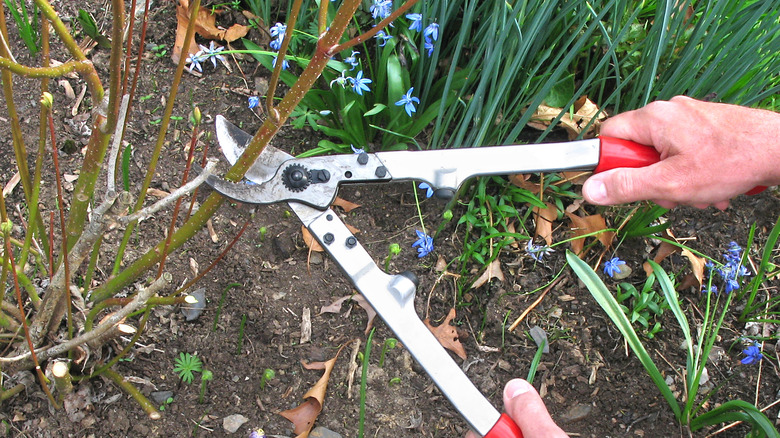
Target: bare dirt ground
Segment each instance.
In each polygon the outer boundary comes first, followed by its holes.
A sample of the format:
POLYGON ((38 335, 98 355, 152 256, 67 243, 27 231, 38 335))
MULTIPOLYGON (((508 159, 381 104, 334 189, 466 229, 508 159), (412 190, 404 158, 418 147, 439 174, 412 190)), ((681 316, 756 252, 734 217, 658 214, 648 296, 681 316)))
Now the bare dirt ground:
MULTIPOLYGON (((298 405, 304 393, 320 378, 320 372, 303 369, 302 362, 330 360, 341 347, 357 339, 365 349, 367 313, 354 303, 345 304, 340 313, 319 314, 321 308, 354 291, 332 260, 309 252, 302 238, 300 223, 281 205, 257 208, 226 202, 213 219, 216 242, 205 228, 191 242, 169 257, 167 269, 178 286, 193 276, 193 263, 204 270, 223 250, 248 220, 248 229, 230 252, 196 287, 205 287, 206 308, 196 320, 187 322, 178 307, 155 307, 138 344, 115 369, 151 397, 164 407, 161 420, 150 420, 133 400, 106 379, 98 378, 79 384, 90 402, 75 415, 52 409, 37 384, 0 406, 0 435, 41 437, 228 436, 222 419, 239 413, 248 420, 234 435, 245 436, 258 427, 271 436, 294 436, 290 422, 277 414, 298 405), (183 385, 173 370, 175 359, 184 352, 197 355, 214 375, 200 403, 198 382, 183 385), (311 312, 311 340, 301 344, 301 322, 305 308, 311 312), (261 389, 260 375, 265 368, 276 370, 276 377, 261 389)), ((339 196, 361 206, 349 213, 337 210, 344 221, 360 230, 358 238, 381 265, 390 243, 399 243, 404 250, 390 263, 390 272, 413 271, 421 281, 416 300, 418 314, 439 326, 451 307, 459 303, 454 323, 469 358, 456 359, 483 393, 500 408, 502 384, 511 378, 526 375, 537 347, 526 333, 532 326, 542 327, 550 338, 550 353, 543 355, 536 381, 554 418, 573 436, 686 436, 640 364, 626 349, 619 333, 573 274, 566 272, 563 286, 552 290, 514 333, 505 327, 539 296, 529 293, 548 283, 565 263, 563 251, 555 252, 542 264, 536 264, 521 250, 509 249, 500 257, 506 278, 470 291, 470 302, 456 303, 454 282, 435 268, 437 257, 452 261, 462 249, 463 230, 453 226, 462 210, 454 209, 456 219, 439 234, 434 255, 419 260, 411 247, 418 222, 411 183, 343 188, 339 196)), ((392 333, 377 319, 366 396, 366 437, 461 437, 468 428, 402 346, 388 352, 384 367, 378 367, 379 350, 392 333)), ((258 117, 246 107, 246 96, 235 90, 254 87, 255 79, 268 73, 246 58, 238 61, 245 76, 209 66, 202 78, 185 75, 174 115, 185 119, 172 126, 152 187, 162 190, 178 187, 184 166, 188 114, 193 102, 201 108, 207 131, 213 131, 213 117, 220 114, 252 133, 260 124, 258 117)), ((668 215, 675 236, 695 239, 689 244, 705 254, 719 255, 732 240, 744 245, 750 225, 757 224, 755 257, 780 211, 780 200, 774 191, 738 198, 727 211, 678 209, 668 215)), ((727 382, 709 401, 710 406, 737 398, 757 403, 760 408, 776 400, 780 383, 775 362, 766 360, 759 378, 758 368, 739 364, 743 326, 729 319, 722 333, 723 356, 711 362, 709 373, 716 384, 727 382)), ((149 51, 141 76, 136 107, 132 109, 128 141, 135 147, 130 176, 137 189, 150 156, 164 99, 168 96, 174 68, 168 57, 157 57, 149 51)), ((357 437, 359 410, 359 370, 350 389, 351 344, 339 355, 317 424, 344 437, 357 437)), ((663 332, 647 343, 661 370, 681 388, 680 372, 685 362, 681 333, 669 311, 663 317, 663 332)), ((36 147, 38 86, 32 81, 17 78, 14 86, 32 161, 36 147)), ((160 239, 171 215, 169 211, 137 228, 125 261, 130 262, 160 239)), ((170 1, 155 8, 147 44, 172 46, 176 10, 170 1)), ((53 84, 58 137, 62 140, 83 141, 62 88, 53 84)), ((621 246, 620 254, 634 270, 628 281, 640 284, 645 280, 641 265, 656 244, 649 240, 633 240, 621 246)), ((4 185, 16 171, 5 109, 0 118, 0 177, 4 185)), ((310 148, 320 139, 311 133, 285 127, 273 145, 295 153, 310 148)), ((421 208, 429 224, 438 224, 444 204, 426 199, 421 208)), ((122 236, 116 231, 106 237, 106 255, 98 262, 103 274, 110 272, 112 248, 122 236)), ((70 174, 81 164, 79 151, 61 155, 63 173, 70 174)), ((695 326, 699 294, 686 290, 681 295, 695 326)), ((74 18, 80 3, 64 0, 55 5, 62 16, 74 18)), ((105 76, 108 52, 96 48, 89 56, 105 76)), ((128 340, 120 338, 104 349, 104 359, 117 353, 128 340)), ((52 181, 45 185, 45 210, 54 209, 52 181)), ((6 201, 9 207, 23 203, 20 187, 6 201)), ((214 137, 207 135, 200 140, 217 155, 214 137)), ((32 62, 17 42, 14 47, 22 62, 32 62)), ((736 428, 720 436, 744 436, 745 429, 736 428)), ((101 24, 108 18, 98 7, 93 12, 101 24)), ((557 241, 567 236, 566 226, 555 232, 557 241)), ((61 48, 54 46, 54 58, 65 56, 61 48)), ((770 419, 777 418, 777 407, 766 412, 770 419)), ((676 267, 685 266, 685 260, 670 260, 676 267)), ((767 343, 765 351, 774 356, 774 345, 767 343)), ((68 80, 77 91, 84 82, 68 80)))

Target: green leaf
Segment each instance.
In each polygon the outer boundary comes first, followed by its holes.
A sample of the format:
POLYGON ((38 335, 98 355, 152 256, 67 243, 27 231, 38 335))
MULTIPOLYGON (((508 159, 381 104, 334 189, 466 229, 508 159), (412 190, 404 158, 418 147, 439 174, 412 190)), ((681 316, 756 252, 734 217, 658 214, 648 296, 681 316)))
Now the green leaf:
POLYGON ((387 107, 386 105, 378 103, 375 103, 373 108, 370 110, 364 113, 364 116, 367 117, 377 114, 385 110, 387 107))
POLYGON ((561 108, 568 104, 573 96, 575 88, 574 77, 572 73, 563 78, 554 86, 552 88, 544 100, 548 106, 556 108, 561 108))
POLYGON ((586 286, 594 298, 610 318, 624 337, 635 354, 669 405, 678 421, 681 417, 681 410, 675 397, 667 385, 662 375, 652 360, 628 319, 607 287, 590 266, 573 253, 567 250, 566 259, 579 278, 586 286))

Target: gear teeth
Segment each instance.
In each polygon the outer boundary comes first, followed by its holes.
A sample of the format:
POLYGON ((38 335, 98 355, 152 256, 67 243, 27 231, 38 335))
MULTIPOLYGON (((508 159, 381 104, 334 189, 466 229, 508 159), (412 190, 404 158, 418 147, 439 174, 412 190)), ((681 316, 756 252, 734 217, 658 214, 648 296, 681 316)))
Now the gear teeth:
POLYGON ((282 181, 285 187, 291 191, 298 192, 305 190, 311 182, 311 175, 308 169, 301 165, 297 164, 290 164, 283 172, 282 177, 282 181))

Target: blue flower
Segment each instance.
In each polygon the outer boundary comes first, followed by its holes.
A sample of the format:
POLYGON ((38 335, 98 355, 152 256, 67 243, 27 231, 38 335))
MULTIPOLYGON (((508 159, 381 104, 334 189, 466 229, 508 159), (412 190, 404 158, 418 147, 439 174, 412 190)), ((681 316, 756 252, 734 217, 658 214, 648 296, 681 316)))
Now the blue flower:
POLYGON ((362 96, 364 91, 371 91, 367 84, 373 83, 371 79, 365 78, 363 76, 363 72, 361 69, 356 76, 356 77, 352 79, 352 85, 353 91, 357 94, 362 96))
POLYGON ((419 104, 420 102, 419 98, 412 96, 413 88, 412 86, 402 97, 399 101, 395 102, 395 106, 404 106, 404 108, 409 117, 411 117, 412 113, 416 112, 415 103, 419 104))
POLYGON ((370 11, 374 19, 384 19, 392 13, 392 8, 393 4, 392 0, 373 0, 372 4, 370 7, 370 11))
POLYGON ((620 273, 621 270, 619 266, 627 263, 621 260, 617 257, 613 257, 613 258, 604 263, 603 271, 606 274, 613 278, 614 278, 614 275, 620 273))
MULTIPOLYGON (((287 60, 285 58, 282 63, 282 70, 286 70, 289 68, 289 64, 287 60)), ((273 59, 273 60, 272 64, 274 68, 276 67, 276 63, 278 56, 279 55, 275 55, 273 59)))
POLYGON ((199 51, 193 55, 191 55, 186 59, 186 63, 189 64, 189 70, 196 70, 202 73, 203 71, 202 67, 201 62, 205 60, 205 57, 203 51, 199 51))
POLYGON ((393 38, 391 35, 387 35, 384 31, 381 30, 373 37, 378 40, 378 44, 380 47, 384 47, 386 45, 387 41, 393 38))
POLYGON ((269 47, 273 50, 275 51, 279 51, 281 47, 281 40, 275 39, 269 43, 269 47))
POLYGON ((352 149, 353 153, 358 154, 360 154, 365 153, 364 149, 360 148, 357 148, 353 146, 355 145, 350 145, 351 149, 352 149))
POLYGON ((541 262, 544 255, 554 252, 554 250, 548 246, 544 245, 535 245, 532 240, 528 240, 526 247, 527 254, 537 262, 541 262))
POLYGON ((271 36, 279 39, 280 42, 283 39, 287 29, 286 25, 280 22, 277 22, 276 24, 269 29, 270 33, 271 36))
POLYGON ((337 77, 329 83, 332 89, 334 82, 342 86, 342 88, 346 87, 346 85, 351 78, 346 76, 346 70, 341 71, 341 76, 337 77))
POLYGON ((360 52, 356 51, 352 51, 351 55, 343 60, 345 63, 351 65, 351 67, 350 71, 354 70, 354 69, 359 63, 356 56, 360 54, 360 52))
POLYGON ((258 107, 259 103, 259 97, 257 96, 250 96, 248 99, 248 108, 251 109, 258 107))
POLYGON ((418 188, 424 190, 426 190, 426 197, 429 198, 433 196, 434 192, 433 188, 427 183, 423 182, 419 184, 418 188))
POLYGON ((406 16, 404 16, 412 22, 409 26, 409 30, 422 31, 422 14, 414 13, 410 14, 406 14, 406 16))
POLYGON ((741 363, 746 365, 754 363, 760 361, 763 357, 759 345, 755 342, 754 345, 747 347, 742 353, 747 356, 741 359, 741 363))
POLYGON ((210 43, 208 48, 202 45, 198 45, 203 53, 202 59, 206 60, 206 59, 210 60, 215 68, 217 67, 217 60, 223 62, 227 62, 224 56, 219 53, 225 48, 223 46, 219 46, 212 40, 210 43))
POLYGON ((427 52, 427 56, 430 57, 432 54, 434 50, 434 47, 433 42, 426 40, 424 43, 424 48, 427 52))
POLYGON ((418 230, 415 231, 419 239, 413 243, 411 247, 417 247, 418 254, 418 258, 424 257, 433 251, 433 238, 425 233, 418 230))
POLYGON ((424 29, 423 34, 426 40, 437 41, 439 32, 439 25, 436 23, 431 23, 424 29))

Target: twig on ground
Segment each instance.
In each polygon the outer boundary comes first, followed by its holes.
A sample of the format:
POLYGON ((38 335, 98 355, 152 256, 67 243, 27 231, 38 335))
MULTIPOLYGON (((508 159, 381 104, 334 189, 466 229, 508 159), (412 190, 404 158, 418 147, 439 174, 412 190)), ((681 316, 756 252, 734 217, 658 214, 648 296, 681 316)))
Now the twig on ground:
POLYGON ((554 280, 545 288, 537 299, 515 320, 508 330, 512 332, 543 299, 547 293, 555 287, 559 283, 563 280, 566 280, 566 277, 559 277, 554 280))

